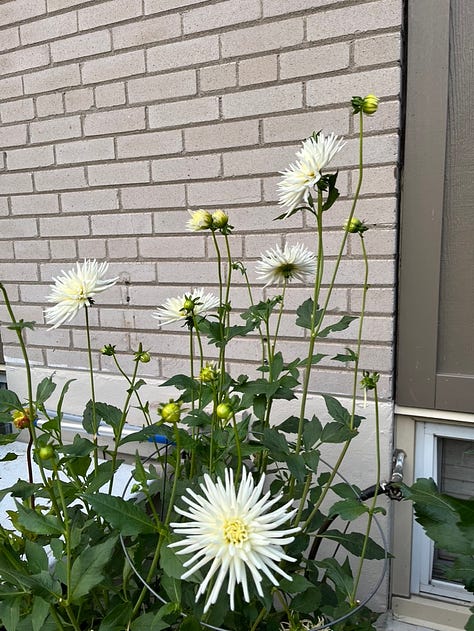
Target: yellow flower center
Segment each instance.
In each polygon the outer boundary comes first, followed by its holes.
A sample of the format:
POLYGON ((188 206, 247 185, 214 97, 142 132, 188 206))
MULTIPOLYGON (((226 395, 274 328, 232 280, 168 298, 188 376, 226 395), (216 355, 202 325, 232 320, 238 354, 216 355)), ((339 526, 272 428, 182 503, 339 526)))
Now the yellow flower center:
POLYGON ((232 518, 224 521, 223 528, 225 541, 229 544, 235 544, 242 543, 248 540, 249 536, 248 529, 245 523, 239 518, 232 518))

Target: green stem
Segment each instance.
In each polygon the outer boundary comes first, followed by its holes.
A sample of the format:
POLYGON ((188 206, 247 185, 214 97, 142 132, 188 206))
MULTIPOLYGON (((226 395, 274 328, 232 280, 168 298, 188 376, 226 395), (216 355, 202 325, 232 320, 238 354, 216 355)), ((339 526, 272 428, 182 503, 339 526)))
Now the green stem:
POLYGON ((91 411, 92 415, 93 441, 95 447, 93 452, 94 466, 95 473, 97 474, 98 470, 98 432, 96 408, 95 387, 91 340, 90 331, 89 311, 89 307, 85 304, 85 317, 86 329, 87 347, 88 361, 92 407, 91 411))
POLYGON ((357 572, 351 597, 351 602, 354 606, 356 602, 356 595, 361 576, 370 534, 372 523, 376 507, 381 475, 380 438, 380 429, 379 406, 377 387, 375 383, 374 388, 375 418, 376 446, 376 474, 375 491, 368 514, 368 520, 357 572))
POLYGON ((235 417, 235 413, 232 416, 232 423, 233 427, 236 446, 237 456, 238 461, 237 468, 235 476, 235 485, 237 486, 240 477, 242 466, 242 455, 240 442, 237 425, 235 417))
MULTIPOLYGON (((146 409, 142 402, 139 392, 135 389, 134 393, 137 399, 139 407, 145 418, 146 424, 151 425, 153 421, 152 421, 150 413, 146 411, 146 409)), ((114 352, 113 358, 116 366, 120 373, 126 380, 131 387, 132 385, 132 381, 122 368, 119 363, 114 352)))
POLYGON ((250 629, 250 631, 256 631, 257 628, 259 624, 266 614, 268 612, 264 606, 260 611, 257 617, 252 625, 250 629))

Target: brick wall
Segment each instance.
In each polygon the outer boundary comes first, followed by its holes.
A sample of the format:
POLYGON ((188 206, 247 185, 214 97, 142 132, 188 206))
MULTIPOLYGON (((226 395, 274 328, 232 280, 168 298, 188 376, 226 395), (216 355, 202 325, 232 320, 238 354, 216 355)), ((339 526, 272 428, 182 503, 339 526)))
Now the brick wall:
MULTIPOLYGON (((27 333, 32 359, 40 366, 79 368, 86 366, 85 339, 80 316, 70 325, 47 333, 42 312, 51 277, 84 257, 110 260, 111 274, 120 276, 120 284, 101 296, 92 314, 94 345, 113 343, 122 354, 134 349, 141 339, 154 357, 143 369, 152 377, 163 378, 185 367, 187 332, 178 326, 159 329, 149 315, 154 306, 193 287, 215 287, 216 260, 210 238, 202 233, 185 233, 186 208, 226 208, 236 229, 232 240, 233 256, 244 260, 254 281, 253 266, 263 250, 284 242, 314 244, 311 225, 301 213, 284 222, 272 222, 279 213, 276 190, 279 174, 292 160, 300 140, 316 129, 345 135, 348 144, 337 158, 341 199, 326 216, 329 255, 334 257, 356 179, 357 131, 347 103, 354 94, 377 93, 382 101, 378 114, 367 120, 366 171, 359 215, 372 227, 365 238, 372 262, 363 366, 382 371, 381 391, 389 399, 392 360, 395 262, 396 174, 399 123, 401 0, 52 0, 13 0, 0 5, 0 276, 7 285, 19 317, 39 322, 36 331, 27 333)), ((355 239, 347 246, 351 264, 344 263, 331 309, 354 311, 360 306, 361 290, 354 286, 361 279, 363 262, 355 239)), ((313 388, 342 394, 350 390, 351 378, 343 366, 327 360, 313 388)), ((308 294, 299 284, 289 291, 289 313, 284 321, 282 349, 297 355, 302 341, 289 326, 296 307, 308 294)), ((237 371, 249 369, 248 362, 257 358, 257 345, 248 340, 231 346, 229 366, 237 371)), ((320 350, 332 354, 354 338, 355 326, 337 339, 325 341, 320 350)), ((2 329, 4 355, 12 365, 20 355, 10 331, 2 329)), ((246 304, 244 287, 238 284, 234 298, 236 312, 246 304)), ((112 370, 110 358, 95 356, 102 373, 112 370)))

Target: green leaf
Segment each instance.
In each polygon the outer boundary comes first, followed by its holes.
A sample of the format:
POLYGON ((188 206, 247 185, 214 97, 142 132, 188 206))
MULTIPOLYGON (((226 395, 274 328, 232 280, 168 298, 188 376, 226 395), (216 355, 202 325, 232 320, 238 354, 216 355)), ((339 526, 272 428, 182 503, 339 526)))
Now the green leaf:
POLYGON ((25 321, 22 319, 18 320, 18 321, 11 324, 6 327, 11 330, 21 331, 26 328, 31 329, 29 330, 34 330, 36 322, 37 321, 25 321))
POLYGON ((25 552, 27 559, 29 568, 32 573, 39 573, 44 570, 48 570, 48 558, 43 546, 28 539, 25 542, 25 552))
POLYGON ((339 443, 344 442, 351 439, 357 435, 357 430, 352 430, 344 424, 337 422, 332 423, 327 423, 323 428, 320 440, 323 443, 339 443))
POLYGON ((72 457, 81 457, 89 455, 93 451, 95 447, 94 443, 88 439, 77 434, 74 437, 72 444, 61 446, 61 452, 68 455, 72 457))
POLYGON ((340 565, 334 558, 328 558, 321 561, 316 561, 315 564, 319 567, 326 569, 326 575, 334 584, 337 590, 343 593, 345 596, 350 597, 353 589, 353 578, 347 558, 343 565, 340 565))
POLYGON ((303 453, 303 458, 306 465, 313 473, 317 473, 319 467, 320 457, 320 452, 317 450, 314 450, 303 453))
POLYGON ((95 404, 97 419, 97 424, 101 421, 114 428, 117 428, 120 424, 123 415, 122 411, 118 408, 114 406, 104 403, 98 402, 95 404))
MULTIPOLYGON (((276 426, 276 430, 277 429, 286 433, 295 434, 298 432, 299 422, 299 418, 295 416, 291 416, 284 421, 280 424, 276 426)), ((305 419, 305 425, 307 422, 305 419)))
POLYGON ((284 578, 280 580, 279 587, 284 591, 291 594, 303 592, 309 588, 313 587, 313 585, 310 581, 300 574, 292 573, 292 581, 284 578))
MULTIPOLYGON (((327 356, 327 354, 318 353, 318 354, 313 355, 310 359, 310 363, 311 365, 315 365, 319 363, 323 358, 327 356)), ((300 361, 299 361, 298 365, 301 366, 307 366, 308 364, 308 359, 304 359, 300 361)))
POLYGON ((304 482, 306 475, 306 469, 304 460, 301 455, 298 455, 294 453, 291 453, 286 456, 285 460, 290 473, 294 476, 296 480, 300 482, 304 482))
MULTIPOLYGON (((335 541, 343 546, 347 550, 355 556, 360 557, 362 552, 365 535, 357 532, 344 533, 334 530, 329 530, 322 535, 325 538, 335 541)), ((365 559, 376 560, 385 559, 385 550, 369 537, 367 544, 365 555, 365 559)))
POLYGON ((20 616, 20 612, 21 598, 10 598, 6 601, 0 600, 0 621, 3 625, 6 631, 16 631, 20 616))
POLYGON ((315 444, 320 440, 322 432, 322 427, 321 423, 317 417, 313 416, 311 420, 306 424, 303 431, 303 442, 306 450, 308 450, 314 447, 315 444))
POLYGON ((342 519, 350 522, 368 511, 367 507, 358 500, 354 498, 355 499, 348 499, 339 501, 332 505, 329 511, 329 517, 338 516, 342 519))
POLYGON ((0 412, 10 412, 14 410, 22 410, 23 407, 18 397, 14 392, 7 389, 0 389, 0 412))
POLYGON ((73 563, 71 571, 70 598, 71 602, 79 602, 84 596, 88 595, 90 590, 102 582, 104 575, 104 568, 111 558, 118 538, 110 536, 103 543, 85 549, 73 563))
POLYGON ((318 337, 323 338, 327 337, 330 333, 342 331, 347 329, 353 321, 357 319, 357 317, 354 317, 345 315, 337 322, 319 331, 318 337))
POLYGON ((16 460, 18 458, 18 454, 11 452, 9 453, 7 453, 4 457, 0 459, 0 462, 4 462, 16 460))
POLYGON ((131 626, 131 631, 161 631, 170 627, 169 623, 163 620, 162 615, 160 615, 160 612, 156 613, 150 612, 140 616, 134 620, 131 626))
POLYGON ((468 591, 474 592, 474 558, 471 556, 460 556, 455 559, 453 566, 449 568, 446 573, 446 578, 458 582, 462 582, 468 591))
POLYGON ((321 595, 320 590, 316 587, 312 586, 303 592, 296 595, 291 602, 291 609, 294 611, 305 614, 311 614, 318 608, 321 601, 321 595))
POLYGON ((92 409, 93 403, 91 399, 87 403, 82 416, 83 418, 82 424, 86 432, 90 434, 94 434, 97 433, 97 427, 94 423, 92 409))
POLYGON ((202 627, 199 620, 193 616, 187 616, 183 621, 179 627, 180 631, 202 631, 202 627))
POLYGON ((52 376, 44 378, 38 385, 36 392, 36 404, 38 407, 43 405, 46 400, 50 397, 56 388, 56 384, 52 381, 52 376))
POLYGON ((18 502, 16 502, 18 524, 27 530, 36 534, 51 535, 58 534, 62 534, 62 529, 56 517, 49 515, 44 515, 33 509, 27 508, 18 502))
POLYGON ((310 330, 314 327, 315 329, 319 324, 324 311, 317 309, 315 314, 314 323, 312 321, 313 312, 313 308, 314 302, 312 298, 309 298, 297 308, 297 314, 296 325, 310 330))
POLYGON ((100 624, 98 631, 123 631, 124 628, 127 628, 126 622, 130 619, 132 611, 132 604, 129 602, 123 602, 113 607, 107 614, 100 624))
POLYGON ((82 496, 91 505, 93 509, 114 527, 118 529, 123 536, 131 536, 139 534, 154 533, 155 529, 149 517, 141 508, 129 501, 102 493, 97 493, 93 494, 87 493, 82 496))
POLYGON ((120 446, 130 442, 145 442, 156 435, 160 433, 160 425, 157 423, 146 427, 138 431, 123 437, 120 442, 120 446))
POLYGON ((263 444, 271 453, 273 458, 280 461, 284 461, 289 453, 289 449, 288 444, 284 436, 275 429, 265 428, 263 434, 263 444))
POLYGON ((33 594, 51 603, 59 601, 57 600, 62 597, 61 584, 52 577, 48 570, 44 570, 37 574, 32 576, 22 576, 21 580, 28 586, 33 594))
POLYGON ((49 603, 45 600, 39 596, 35 596, 33 601, 32 612, 32 627, 33 631, 42 631, 44 623, 49 613, 49 603))

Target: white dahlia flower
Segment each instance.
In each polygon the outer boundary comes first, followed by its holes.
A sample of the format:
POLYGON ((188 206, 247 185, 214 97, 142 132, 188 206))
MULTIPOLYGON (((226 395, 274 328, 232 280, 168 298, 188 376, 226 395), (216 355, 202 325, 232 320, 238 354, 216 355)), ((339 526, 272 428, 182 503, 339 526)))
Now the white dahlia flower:
POLYGON ((272 284, 283 284, 294 279, 304 282, 315 274, 316 264, 316 259, 315 254, 308 250, 301 244, 297 244, 293 246, 286 245, 282 250, 278 245, 273 249, 269 250, 262 255, 256 267, 259 278, 266 282, 266 286, 272 284))
POLYGON ((150 315, 159 321, 160 325, 164 325, 168 324, 189 318, 191 314, 198 315, 202 315, 217 308, 220 303, 218 298, 213 293, 204 293, 204 288, 199 289, 195 289, 192 293, 173 298, 169 298, 150 315))

